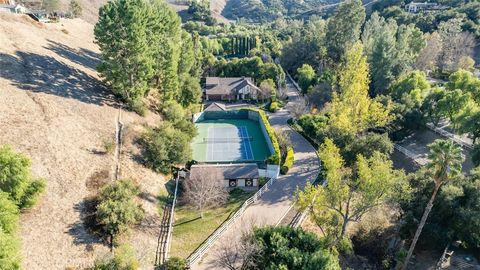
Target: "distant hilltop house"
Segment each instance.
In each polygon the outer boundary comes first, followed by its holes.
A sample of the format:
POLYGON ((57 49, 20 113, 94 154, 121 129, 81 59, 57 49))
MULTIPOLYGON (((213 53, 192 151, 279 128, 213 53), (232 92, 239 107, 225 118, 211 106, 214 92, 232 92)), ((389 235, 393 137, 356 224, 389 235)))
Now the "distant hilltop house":
POLYGON ((405 6, 405 10, 410 13, 426 12, 430 12, 448 9, 450 7, 442 5, 441 5, 437 3, 429 2, 416 2, 412 1, 412 2, 406 5, 405 6))
POLYGON ((0 1, 0 12, 19 13, 27 13, 28 11, 28 9, 24 6, 15 2, 14 0, 2 0, 4 1, 0 1))
POLYGON ((267 96, 260 88, 255 85, 250 77, 207 77, 204 92, 204 96, 205 100, 210 101, 228 101, 230 102, 235 101, 256 100, 263 99, 267 96))

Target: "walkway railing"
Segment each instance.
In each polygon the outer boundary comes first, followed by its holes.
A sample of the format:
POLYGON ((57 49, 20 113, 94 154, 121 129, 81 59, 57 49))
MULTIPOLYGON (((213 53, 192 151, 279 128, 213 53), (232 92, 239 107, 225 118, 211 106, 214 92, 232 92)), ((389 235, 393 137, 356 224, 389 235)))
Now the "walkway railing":
POLYGON ((448 138, 449 138, 463 147, 467 148, 471 150, 473 149, 473 147, 471 143, 464 140, 456 135, 452 133, 436 127, 433 124, 429 123, 426 126, 431 130, 443 137, 448 138))
POLYGON ((271 185, 275 182, 276 178, 271 178, 267 183, 258 190, 255 194, 245 201, 239 209, 226 221, 213 233, 209 236, 207 240, 192 253, 187 259, 187 263, 190 267, 192 265, 204 255, 209 249, 222 235, 226 230, 240 218, 248 206, 252 204, 258 200, 268 189, 271 185))

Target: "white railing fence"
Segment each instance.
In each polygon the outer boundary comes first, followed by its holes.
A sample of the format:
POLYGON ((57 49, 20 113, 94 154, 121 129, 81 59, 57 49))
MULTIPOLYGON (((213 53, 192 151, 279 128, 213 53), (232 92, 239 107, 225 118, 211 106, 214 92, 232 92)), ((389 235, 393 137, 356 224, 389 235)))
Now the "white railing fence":
POLYGON ((276 178, 271 178, 265 185, 260 188, 257 192, 244 202, 240 208, 226 221, 213 233, 209 236, 207 240, 192 253, 187 259, 187 264, 190 266, 194 264, 198 260, 202 257, 215 242, 223 233, 225 231, 241 217, 247 207, 257 201, 260 197, 262 195, 266 192, 271 185, 275 182, 276 178))
POLYGON ((435 127, 432 123, 428 123, 426 126, 431 130, 443 137, 448 138, 452 140, 460 145, 465 148, 472 150, 473 148, 472 144, 470 142, 466 141, 458 136, 454 134, 439 128, 435 127))
POLYGON ((167 234, 167 238, 164 252, 164 256, 163 256, 165 261, 168 260, 171 246, 171 241, 173 232, 173 228, 175 208, 177 197, 179 181, 179 176, 177 176, 175 184, 174 196, 172 201, 172 205, 170 210, 169 223, 167 234))

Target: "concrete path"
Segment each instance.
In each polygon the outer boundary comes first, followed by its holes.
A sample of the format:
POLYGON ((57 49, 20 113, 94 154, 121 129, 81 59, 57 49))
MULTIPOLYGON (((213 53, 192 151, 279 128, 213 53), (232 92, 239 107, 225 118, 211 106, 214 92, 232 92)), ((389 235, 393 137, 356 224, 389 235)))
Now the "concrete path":
POLYGON ((286 121, 291 117, 288 111, 288 105, 294 103, 298 97, 298 93, 292 85, 288 84, 288 90, 289 102, 286 107, 287 108, 270 115, 270 122, 275 129, 287 131, 290 135, 295 154, 295 160, 293 168, 289 171, 288 175, 280 176, 268 191, 255 203, 246 209, 242 217, 233 225, 226 230, 210 249, 205 256, 192 266, 193 270, 204 269, 223 269, 218 263, 218 259, 220 251, 231 246, 232 243, 238 243, 243 233, 247 232, 254 226, 276 225, 283 218, 290 208, 293 202, 294 194, 297 188, 303 189, 307 182, 314 182, 319 172, 319 160, 316 151, 312 145, 298 133, 290 129, 286 121))

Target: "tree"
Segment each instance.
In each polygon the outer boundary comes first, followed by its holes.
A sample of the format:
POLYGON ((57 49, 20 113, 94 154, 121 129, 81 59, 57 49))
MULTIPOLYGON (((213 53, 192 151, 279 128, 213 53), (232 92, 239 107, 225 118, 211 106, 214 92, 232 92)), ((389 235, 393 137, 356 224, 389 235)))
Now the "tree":
POLYGON ((261 269, 299 269, 312 270, 316 269, 335 270, 340 269, 338 258, 327 249, 329 248, 312 233, 306 232, 301 229, 293 229, 289 227, 266 227, 262 228, 254 229, 250 239, 259 251, 251 254, 249 260, 249 264, 244 266, 246 270, 261 269))
POLYGON ((476 109, 470 112, 467 112, 462 115, 459 121, 459 131, 464 134, 470 134, 474 143, 477 143, 479 138, 480 138, 480 108, 476 108, 476 109))
POLYGON ((297 119, 301 116, 310 111, 310 107, 308 103, 306 98, 304 97, 298 96, 295 100, 288 102, 290 103, 288 109, 294 118, 297 119))
POLYGON ((184 75, 180 77, 180 92, 179 99, 180 105, 181 103, 183 107, 187 107, 192 104, 197 104, 201 102, 202 94, 201 85, 200 87, 199 81, 198 79, 188 74, 184 74, 184 75))
MULTIPOLYGON (((147 165, 157 171, 164 173, 169 173, 171 165, 184 163, 190 159, 192 152, 190 144, 191 134, 187 134, 181 130, 176 128, 170 123, 166 122, 162 122, 158 127, 151 129, 144 134, 142 141, 145 147, 145 152, 144 157, 147 165)), ((176 124, 181 123, 185 121, 181 121, 176 124)))
POLYGON ((136 260, 135 254, 135 250, 130 246, 125 244, 118 247, 115 251, 113 258, 99 259, 95 261, 94 265, 91 270, 135 270, 139 268, 139 262, 137 258, 136 260))
POLYGON ((344 63, 340 68, 338 85, 339 91, 333 95, 330 113, 330 123, 332 128, 341 132, 351 134, 355 134, 364 131, 368 129, 386 125, 393 119, 390 115, 391 106, 390 102, 385 106, 379 102, 370 98, 368 94, 369 84, 368 66, 366 58, 363 54, 363 46, 358 41, 351 49, 346 52, 344 63))
POLYGON ((10 198, 20 209, 32 207, 35 203, 39 194, 45 189, 45 182, 40 179, 33 179, 30 172, 31 162, 24 154, 13 152, 9 146, 0 146, 0 192, 4 192, 8 194, 10 198))
POLYGON ((440 57, 440 66, 443 70, 448 71, 454 71, 458 69, 459 60, 465 56, 473 57, 473 49, 475 45, 475 40, 474 36, 470 33, 462 32, 462 23, 461 19, 456 18, 445 22, 439 23, 438 31, 443 45, 442 50, 440 57))
POLYGON ((135 202, 134 199, 139 193, 139 189, 130 179, 121 179, 107 185, 100 190, 99 199, 98 197, 99 203, 97 207, 96 217, 97 221, 102 227, 105 233, 110 236, 110 244, 113 248, 114 241, 114 237, 127 231, 131 225, 138 223, 143 218, 144 212, 140 205, 135 202))
POLYGON ((11 270, 9 269, 16 270, 21 269, 20 266, 19 245, 18 241, 14 235, 7 233, 0 229, 0 256, 1 268, 11 270))
POLYGON ((183 198, 184 201, 199 211, 201 218, 203 218, 204 210, 208 208, 220 205, 228 200, 228 193, 226 189, 223 185, 223 176, 216 170, 209 170, 207 166, 206 168, 198 168, 197 173, 184 181, 183 186, 184 193, 183 198))
POLYGON ((276 100, 276 89, 275 82, 271 79, 266 79, 261 82, 259 88, 260 88, 262 92, 259 94, 259 98, 263 100, 270 98, 272 102, 275 102, 276 100))
POLYGON ((450 140, 437 140, 430 145, 429 162, 427 166, 430 173, 430 177, 434 181, 435 187, 430 199, 426 206, 418 227, 416 231, 408 252, 407 256, 403 264, 403 270, 407 269, 408 264, 415 248, 416 244, 432 208, 436 196, 441 187, 453 179, 461 175, 462 165, 464 158, 460 147, 450 140))
POLYGON ((436 87, 437 88, 433 88, 426 98, 424 100, 421 109, 423 112, 426 118, 430 120, 433 124, 434 126, 438 126, 439 123, 441 119, 444 115, 445 110, 441 110, 439 102, 445 97, 445 92, 443 89, 436 87))
POLYGON ((94 29, 96 42, 99 46, 102 53, 102 63, 97 67, 103 80, 132 107, 141 109, 142 98, 152 89, 158 90, 165 101, 179 96, 179 79, 178 72, 181 49, 180 43, 182 32, 180 26, 180 20, 174 11, 162 1, 155 1, 149 2, 141 0, 120 0, 109 2, 99 10, 99 20, 94 29))
POLYGON ((335 12, 335 14, 327 22, 326 43, 328 55, 333 63, 338 63, 342 60, 343 56, 358 40, 360 36, 362 26, 365 20, 365 10, 360 0, 348 0, 341 3, 335 12))
POLYGON ((82 15, 83 9, 80 3, 76 0, 71 0, 69 6, 70 11, 72 14, 74 18, 80 17, 82 15))
POLYGON ((303 93, 308 93, 310 89, 310 88, 313 84, 316 76, 315 70, 309 65, 305 64, 301 66, 303 67, 298 68, 297 71, 298 79, 298 83, 303 93))
POLYGON ((185 259, 177 257, 169 257, 165 263, 165 269, 172 270, 183 270, 187 269, 187 263, 185 259))
POLYGON ((350 168, 345 167, 345 163, 340 153, 340 149, 334 144, 332 140, 327 138, 320 148, 319 156, 322 162, 326 182, 326 186, 319 186, 307 185, 305 191, 296 192, 296 203, 302 211, 310 206, 310 214, 312 219, 332 243, 336 246, 344 237, 349 223, 361 220, 364 214, 393 198, 398 187, 402 183, 403 177, 400 172, 396 171, 392 168, 392 162, 379 152, 375 152, 370 158, 366 158, 359 154, 354 167, 350 168))
POLYGON ((472 153, 472 161, 475 167, 479 167, 480 165, 480 143, 476 143, 473 148, 472 153))
POLYGON ((418 56, 414 65, 414 68, 424 71, 432 70, 436 70, 438 67, 440 54, 442 50, 443 45, 440 36, 437 32, 434 32, 430 34, 427 33, 425 37, 426 41, 426 45, 420 52, 418 56))
POLYGON ((452 123, 454 130, 457 126, 457 117, 471 100, 469 93, 464 93, 461 89, 458 89, 450 91, 446 91, 442 99, 438 101, 438 109, 442 111, 443 114, 449 118, 450 123, 452 123))
POLYGON ((12 234, 16 231, 19 211, 17 206, 14 202, 10 200, 10 198, 6 192, 0 192, 0 231, 5 233, 12 234))
POLYGON ((476 78, 474 74, 468 71, 464 70, 458 70, 450 75, 448 82, 445 85, 446 89, 450 90, 454 90, 459 89, 465 92, 470 93, 472 97, 476 102, 480 104, 480 79, 476 78))

